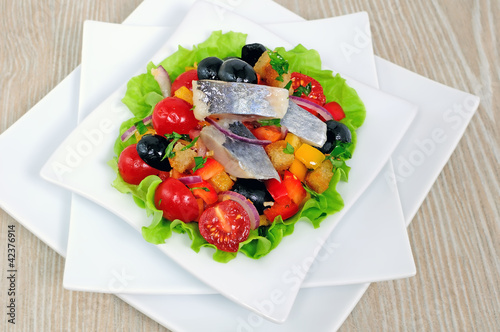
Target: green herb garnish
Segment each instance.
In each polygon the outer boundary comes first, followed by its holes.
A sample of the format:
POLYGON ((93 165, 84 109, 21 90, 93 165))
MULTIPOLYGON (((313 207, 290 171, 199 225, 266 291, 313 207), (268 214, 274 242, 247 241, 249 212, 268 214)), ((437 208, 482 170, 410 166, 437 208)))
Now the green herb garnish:
POLYGON ((203 168, 205 163, 206 163, 207 159, 207 157, 203 158, 203 157, 196 156, 198 157, 194 157, 195 163, 195 167, 191 170, 194 172, 199 169, 203 168))
POLYGON ((281 127, 280 119, 264 119, 256 121, 263 126, 269 126, 273 125, 279 127, 281 127))
POLYGON ((192 191, 197 189, 204 190, 205 192, 209 192, 210 190, 209 188, 205 187, 195 187, 191 188, 188 188, 192 191))
POLYGON ((303 93, 306 97, 307 96, 311 93, 312 87, 312 85, 310 81, 305 87, 301 85, 294 91, 293 96, 301 97, 303 93))
POLYGON ((283 150, 284 153, 289 154, 293 154, 294 152, 294 148, 291 144, 287 142, 287 144, 285 148, 283 150))
POLYGON ((172 158, 175 156, 175 152, 173 152, 173 148, 175 144, 179 139, 183 138, 183 135, 174 132, 171 134, 165 134, 165 137, 172 140, 169 144, 165 150, 165 153, 162 159, 162 161, 167 158, 172 158))
POLYGON ((191 142, 191 143, 182 148, 181 151, 184 151, 194 146, 197 141, 199 138, 199 136, 195 137, 191 142))
POLYGON ((268 50, 268 54, 271 60, 270 63, 271 67, 277 72, 279 76, 275 78, 277 81, 284 82, 283 75, 284 74, 288 73, 289 69, 289 65, 288 61, 283 58, 279 53, 268 50))

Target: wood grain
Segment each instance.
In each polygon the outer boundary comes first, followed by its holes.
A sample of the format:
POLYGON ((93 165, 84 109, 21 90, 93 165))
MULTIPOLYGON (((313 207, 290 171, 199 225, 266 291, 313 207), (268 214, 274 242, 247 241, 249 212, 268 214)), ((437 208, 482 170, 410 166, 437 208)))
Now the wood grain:
MULTIPOLYGON (((375 53, 389 60, 434 80, 481 97, 481 105, 443 171, 408 229, 417 266, 417 276, 409 279, 372 284, 365 295, 343 325, 340 331, 495 331, 500 327, 500 132, 500 23, 500 2, 495 0, 358 0, 344 1, 322 0, 276 0, 282 5, 308 19, 318 19, 361 11, 369 12, 373 33, 375 53)), ((139 0, 40 1, 28 0, 0 0, 0 134, 4 131, 69 74, 80 62, 82 24, 85 19, 120 22, 139 4, 139 0)), ((33 331, 168 331, 161 326, 112 295, 65 291, 62 286, 64 259, 57 254, 7 214, 0 210, 1 234, 0 256, 1 260, 0 304, 5 307, 7 286, 5 266, 7 225, 17 225, 18 265, 22 268, 18 281, 18 304, 17 323, 14 328, 8 324, 2 310, 0 330, 33 331)))

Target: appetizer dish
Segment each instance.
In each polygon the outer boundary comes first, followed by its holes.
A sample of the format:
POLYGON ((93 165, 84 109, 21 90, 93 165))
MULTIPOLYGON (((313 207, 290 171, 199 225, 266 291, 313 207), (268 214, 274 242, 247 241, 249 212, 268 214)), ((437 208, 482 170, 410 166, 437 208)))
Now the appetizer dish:
POLYGON ((157 65, 150 63, 145 73, 132 78, 128 83, 123 102, 134 116, 122 124, 114 149, 116 156, 109 163, 118 176, 112 185, 122 193, 130 193, 138 206, 145 209, 152 222, 141 230, 148 243, 163 244, 174 233, 186 233, 192 241, 191 248, 197 252, 203 247, 215 248, 213 259, 219 262, 228 262, 241 252, 249 257, 257 259, 267 254, 294 231, 294 225, 299 219, 308 220, 316 229, 325 217, 343 209, 343 201, 336 189, 338 181, 347 181, 350 167, 345 163, 353 154, 356 142, 356 129, 362 125, 366 114, 364 106, 357 94, 339 75, 333 76, 331 71, 321 69, 321 61, 317 52, 299 45, 288 51, 282 48, 271 50, 258 43, 246 44, 246 34, 216 31, 204 42, 190 49, 182 48, 157 65))

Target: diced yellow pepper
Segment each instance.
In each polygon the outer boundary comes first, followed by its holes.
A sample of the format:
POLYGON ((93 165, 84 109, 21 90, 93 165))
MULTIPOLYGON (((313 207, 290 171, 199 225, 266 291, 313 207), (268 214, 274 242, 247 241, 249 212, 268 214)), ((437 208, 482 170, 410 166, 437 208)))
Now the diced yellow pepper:
POLYGON ((285 141, 289 143, 289 144, 293 146, 295 152, 299 147, 300 147, 302 143, 299 137, 295 135, 292 133, 287 133, 286 138, 285 136, 285 141))
POLYGON ((307 167, 300 161, 296 158, 295 158, 292 164, 289 169, 289 171, 293 174, 302 182, 304 182, 307 171, 307 167))
POLYGON ((316 169, 325 160, 325 156, 322 152, 308 144, 305 143, 300 146, 300 148, 295 151, 295 157, 299 160, 308 168, 312 169, 316 169))
POLYGON ((182 99, 192 105, 193 103, 193 92, 186 87, 184 86, 181 87, 175 91, 174 96, 180 99, 182 99))

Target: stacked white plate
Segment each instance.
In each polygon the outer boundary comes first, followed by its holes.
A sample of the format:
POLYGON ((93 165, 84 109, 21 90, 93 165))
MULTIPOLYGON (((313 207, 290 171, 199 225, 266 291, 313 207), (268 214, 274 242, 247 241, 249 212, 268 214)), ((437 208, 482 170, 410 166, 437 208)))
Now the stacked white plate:
POLYGON ((366 13, 315 21, 306 21, 269 0, 242 2, 224 7, 201 1, 145 0, 122 25, 93 22, 85 22, 81 66, 24 116, 0 136, 0 148, 6 151, 14 139, 23 142, 23 133, 29 130, 39 138, 38 143, 25 142, 30 161, 35 154, 39 163, 21 163, 23 169, 0 163, 0 188, 29 187, 41 198, 34 209, 27 211, 13 193, 0 189, 0 206, 66 258, 64 285, 67 289, 114 293, 163 325, 175 331, 302 331, 306 329, 329 332, 340 326, 371 282, 408 277, 416 274, 405 226, 409 223, 461 137, 478 104, 478 98, 431 81, 374 56, 366 13), (257 261, 241 256, 227 264, 213 263, 207 250, 197 254, 190 250, 185 237, 175 236, 164 245, 155 247, 142 240, 139 227, 148 224, 143 211, 131 204, 131 199, 108 186, 114 176, 105 163, 112 157, 112 145, 118 130, 99 130, 104 120, 117 127, 128 114, 120 102, 127 79, 145 70, 148 61, 158 62, 176 50, 177 46, 191 47, 207 38, 213 30, 247 32, 249 42, 260 42, 271 48, 282 46, 289 48, 299 43, 319 51, 325 67, 341 74, 357 90, 367 107, 367 120, 361 129, 349 183, 338 187, 346 203, 344 211, 326 219, 318 230, 302 224, 269 255, 257 261), (54 138, 55 129, 68 137, 60 146, 54 138), (45 127, 38 127, 39 120, 49 118, 54 120, 45 127), (453 113, 456 106, 461 106, 461 112, 453 113))

